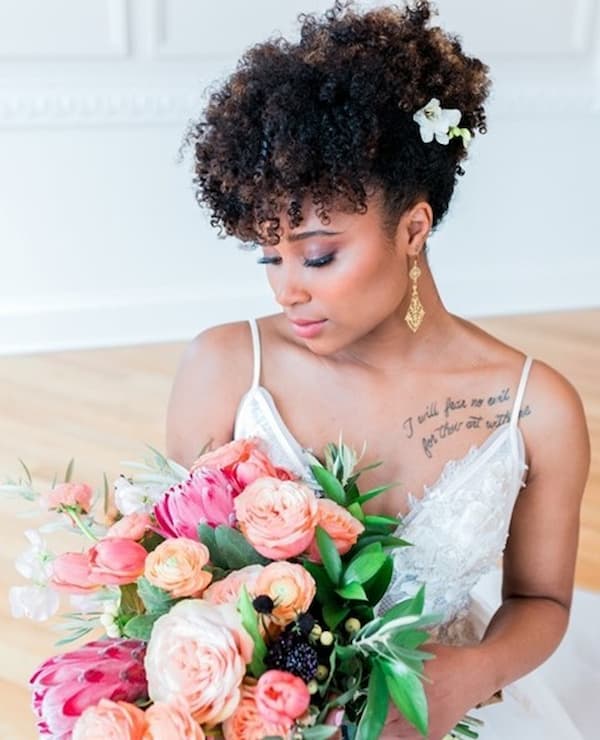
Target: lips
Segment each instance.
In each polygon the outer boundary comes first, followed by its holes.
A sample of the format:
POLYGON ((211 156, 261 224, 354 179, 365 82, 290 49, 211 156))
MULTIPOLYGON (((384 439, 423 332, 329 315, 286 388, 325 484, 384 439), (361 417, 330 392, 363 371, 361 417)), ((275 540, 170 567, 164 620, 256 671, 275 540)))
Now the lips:
POLYGON ((320 323, 325 320, 315 320, 295 319, 290 319, 291 322, 300 326, 304 326, 313 324, 320 323))

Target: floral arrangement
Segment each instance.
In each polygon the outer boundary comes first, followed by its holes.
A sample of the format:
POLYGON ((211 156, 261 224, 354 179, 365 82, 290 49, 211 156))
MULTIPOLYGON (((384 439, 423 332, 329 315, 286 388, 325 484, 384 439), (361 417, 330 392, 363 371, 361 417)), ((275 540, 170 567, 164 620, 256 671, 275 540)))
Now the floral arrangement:
MULTIPOLYGON (((102 497, 87 484, 72 482, 73 460, 63 479, 41 494, 35 491, 25 462, 26 480, 8 481, 0 489, 36 501, 59 517, 37 530, 26 531, 31 548, 17 559, 17 570, 32 583, 10 588, 11 613, 43 621, 59 611, 61 594, 69 595, 73 610, 64 614, 65 644, 98 630, 93 641, 44 661, 29 679, 39 734, 62 740, 114 737, 134 740, 222 737, 228 740, 271 738, 317 740, 337 736, 370 740, 380 736, 391 699, 405 718, 425 736, 427 732, 427 704, 423 687, 423 661, 434 656, 418 648, 430 637, 425 628, 439 620, 439 615, 423 615, 424 589, 376 618, 374 608, 388 588, 393 569, 391 550, 410 545, 393 534, 399 523, 395 518, 365 514, 362 505, 391 486, 383 486, 361 494, 357 488, 356 453, 341 442, 325 449, 325 465, 313 456, 311 469, 321 489, 316 490, 270 460, 259 438, 247 438, 206 451, 187 470, 152 448, 153 457, 143 463, 129 462, 138 472, 130 477, 120 474, 111 492, 105 475, 102 497), (45 547, 44 532, 59 528, 78 531, 90 541, 88 549, 54 555, 45 547), (95 515, 101 497, 104 501, 102 518, 95 515)), ((466 717, 452 732, 476 738, 466 717)))

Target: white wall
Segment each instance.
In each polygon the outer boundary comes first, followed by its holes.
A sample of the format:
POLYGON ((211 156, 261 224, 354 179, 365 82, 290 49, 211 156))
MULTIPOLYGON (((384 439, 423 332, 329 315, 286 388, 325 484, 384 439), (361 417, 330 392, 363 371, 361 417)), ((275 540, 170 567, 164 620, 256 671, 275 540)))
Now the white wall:
MULTIPOLYGON (((219 240, 192 197, 189 159, 178 165, 177 154, 188 120, 199 115, 207 86, 229 74, 243 49, 278 30, 297 38, 296 13, 328 8, 334 0, 219 0, 0 0, 0 354, 188 339, 207 325, 277 310, 256 253, 240 252, 234 239, 219 240)), ((466 317, 598 306, 600 273, 595 217, 600 204, 600 0, 438 0, 441 26, 460 34, 467 51, 481 56, 491 67, 495 85, 488 109, 488 135, 476 137, 445 222, 430 242, 430 260, 447 308, 466 317)))

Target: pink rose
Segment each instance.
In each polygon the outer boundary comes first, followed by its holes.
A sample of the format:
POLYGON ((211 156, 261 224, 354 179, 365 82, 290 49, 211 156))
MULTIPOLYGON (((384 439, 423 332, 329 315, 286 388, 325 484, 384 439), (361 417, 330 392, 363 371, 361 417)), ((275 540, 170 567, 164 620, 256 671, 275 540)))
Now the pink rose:
POLYGON ((154 624, 148 645, 145 663, 150 697, 156 702, 169 700, 174 695, 181 695, 188 703, 192 715, 197 722, 211 727, 222 721, 233 712, 239 701, 241 683, 253 654, 254 644, 252 639, 242 626, 240 616, 233 604, 213 605, 201 599, 185 599, 175 604, 168 613, 158 618, 154 624))
POLYGON ((186 701, 180 696, 176 696, 168 702, 158 702, 149 707, 146 713, 147 728, 142 740, 205 740, 205 734, 199 724, 193 719, 186 701))
MULTIPOLYGON (((359 535, 365 530, 364 525, 344 508, 330 499, 322 498, 317 500, 318 514, 317 524, 323 528, 329 535, 339 553, 343 555, 349 551, 356 542, 359 535)), ((320 563, 321 559, 315 537, 310 543, 306 553, 309 560, 320 563)))
POLYGON ((75 650, 52 657, 40 665, 30 679, 33 709, 36 715, 39 735, 57 738, 69 737, 77 718, 86 708, 97 704, 103 698, 119 701, 133 702, 147 697, 147 685, 143 663, 146 645, 141 641, 129 639, 104 639, 91 642, 75 650))
POLYGON ((136 512, 122 517, 109 528, 105 536, 107 538, 125 538, 133 540, 138 540, 142 539, 146 531, 151 525, 151 521, 149 515, 145 513, 138 513, 136 512))
POLYGON ((102 698, 99 703, 84 710, 75 723, 71 740, 108 740, 112 738, 120 740, 143 740, 146 727, 146 721, 144 712, 133 704, 121 701, 117 702, 102 698))
POLYGON ((302 553, 312 540, 318 516, 317 499, 312 489, 305 483, 293 481, 282 481, 273 477, 264 477, 253 481, 234 501, 234 507, 241 531, 256 550, 266 557, 275 560, 284 560, 302 553))
POLYGON ((237 603, 241 591, 242 585, 246 585, 251 598, 257 595, 254 588, 257 579, 264 567, 259 564, 252 564, 230 573, 225 578, 210 584, 206 590, 202 593, 202 598, 214 604, 229 603, 237 603))
POLYGON ((86 483, 78 483, 64 482, 53 487, 50 491, 43 493, 40 499, 40 504, 45 508, 49 510, 55 510, 61 507, 66 506, 79 507, 85 514, 89 511, 93 495, 93 489, 86 483))
POLYGON ((282 480, 291 480, 295 478, 294 474, 285 469, 274 466, 263 450, 264 441, 258 437, 250 437, 230 442, 213 451, 207 452, 201 456, 192 464, 191 472, 202 467, 214 468, 230 473, 237 484, 238 493, 242 491, 245 487, 260 477, 269 476, 276 477, 282 480))
POLYGON ((88 555, 90 566, 91 578, 94 583, 105 585, 120 585, 132 583, 143 573, 147 552, 143 546, 132 540, 124 538, 109 538, 100 541, 89 550, 88 555))
POLYGON ((233 501, 237 493, 235 482, 227 473, 206 468, 199 468, 188 476, 184 482, 171 486, 154 506, 154 513, 157 523, 157 531, 165 537, 184 537, 199 540, 197 528, 201 521, 212 527, 222 524, 230 525, 234 524, 233 501))
POLYGON ((99 584, 92 578, 88 554, 84 553, 67 552, 60 555, 53 560, 51 564, 52 573, 49 580, 49 584, 56 590, 73 594, 86 594, 99 588, 99 584))
POLYGON ((299 717, 307 710, 310 703, 310 694, 304 680, 286 671, 278 670, 269 670, 260 676, 256 689, 256 705, 261 715, 266 721, 278 724, 287 724, 299 717))

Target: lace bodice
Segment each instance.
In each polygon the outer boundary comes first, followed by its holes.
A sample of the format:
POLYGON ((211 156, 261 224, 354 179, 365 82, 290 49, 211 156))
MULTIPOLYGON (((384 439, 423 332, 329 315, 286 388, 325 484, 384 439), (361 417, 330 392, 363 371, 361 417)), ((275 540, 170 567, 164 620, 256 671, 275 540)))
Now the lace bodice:
MULTIPOLYGON (((414 545, 394 550, 394 575, 387 592, 376 607, 376 613, 382 613, 398 602, 413 595, 425 583, 425 611, 441 614, 440 626, 434 632, 438 641, 461 642, 476 638, 465 618, 469 611, 471 590, 482 575, 499 563, 506 543, 513 508, 519 491, 525 484, 523 477, 526 469, 524 440, 518 424, 519 411, 532 360, 528 355, 525 361, 509 422, 497 427, 480 446, 472 446, 463 458, 447 461, 438 480, 431 486, 425 486, 421 498, 409 493, 409 512, 399 523, 397 534, 414 545)), ((251 387, 240 401, 235 421, 234 439, 256 435, 265 441, 275 464, 287 467, 316 489, 320 488, 312 474, 306 454, 311 448, 304 449, 295 439, 283 421, 269 391, 260 384, 260 343, 256 320, 250 319, 254 352, 254 373, 251 387)))

